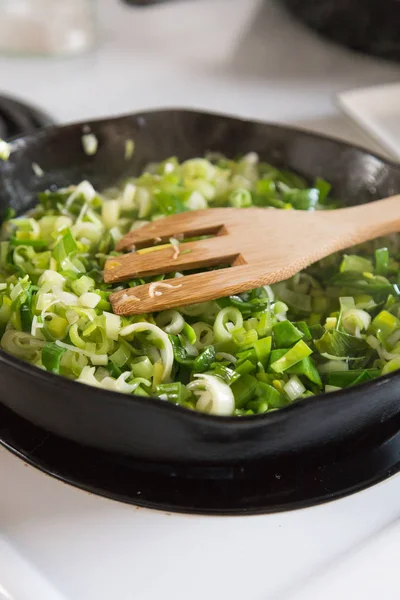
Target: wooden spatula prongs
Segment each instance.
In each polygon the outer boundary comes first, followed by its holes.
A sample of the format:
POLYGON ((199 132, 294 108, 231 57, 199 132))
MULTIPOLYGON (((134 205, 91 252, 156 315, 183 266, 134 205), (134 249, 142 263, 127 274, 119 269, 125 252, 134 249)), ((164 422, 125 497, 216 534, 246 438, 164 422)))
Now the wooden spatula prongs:
POLYGON ((364 205, 332 211, 302 211, 255 208, 244 209, 222 208, 180 213, 151 223, 126 235, 117 246, 117 250, 150 247, 152 251, 134 252, 110 258, 106 263, 104 277, 106 282, 111 283, 160 274, 193 270, 224 265, 228 268, 180 276, 160 282, 151 283, 115 292, 110 297, 114 313, 122 315, 137 314, 162 310, 206 301, 246 291, 286 279, 323 257, 365 241, 400 230, 400 195, 364 205), (154 243, 167 241, 172 237, 187 238, 200 235, 213 235, 209 238, 180 244, 178 253, 175 247, 154 248, 154 243))
MULTIPOLYGON (((172 215, 163 219, 152 222, 139 229, 134 230, 125 235, 118 243, 116 247, 117 251, 131 250, 133 247, 138 249, 160 243, 166 242, 172 237, 178 238, 189 237, 194 237, 211 234, 212 235, 217 235, 221 233, 224 226, 223 221, 218 222, 218 214, 221 209, 213 209, 212 211, 208 210, 190 211, 172 215)), ((227 218, 222 213, 221 218, 227 218)))
MULTIPOLYGON (((186 305, 191 303, 188 298, 196 298, 195 303, 204 302, 215 299, 215 289, 222 289, 227 290, 223 295, 230 295, 225 269, 199 273, 139 286, 116 292, 110 297, 114 313, 121 315, 138 314, 164 310, 166 301, 169 309, 186 305)), ((244 266, 232 267, 235 271, 235 282, 234 287, 237 293, 248 289, 248 279, 249 275, 244 266)))
POLYGON ((177 250, 174 246, 164 247, 159 249, 155 248, 150 252, 142 253, 134 252, 110 259, 107 263, 104 277, 106 282, 110 283, 132 279, 136 277, 144 277, 177 271, 181 271, 216 266, 223 264, 233 264, 237 256, 225 236, 218 236, 213 238, 180 244, 177 250))

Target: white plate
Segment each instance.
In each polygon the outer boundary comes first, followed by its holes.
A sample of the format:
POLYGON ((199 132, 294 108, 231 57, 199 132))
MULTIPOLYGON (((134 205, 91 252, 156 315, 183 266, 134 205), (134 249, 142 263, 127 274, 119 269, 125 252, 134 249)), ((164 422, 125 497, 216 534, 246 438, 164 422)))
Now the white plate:
POLYGON ((379 86, 348 91, 338 94, 338 102, 339 106, 343 111, 376 140, 389 152, 392 158, 396 160, 400 160, 400 83, 379 86))

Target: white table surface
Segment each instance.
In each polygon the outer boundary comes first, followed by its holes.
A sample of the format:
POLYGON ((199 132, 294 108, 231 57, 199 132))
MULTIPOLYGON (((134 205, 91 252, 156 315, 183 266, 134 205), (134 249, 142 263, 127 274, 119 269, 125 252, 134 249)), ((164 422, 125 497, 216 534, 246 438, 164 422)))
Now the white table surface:
MULTIPOLYGON (((171 515, 120 504, 79 491, 46 476, 1 449, 0 454, 0 600, 156 600, 163 598, 178 600, 223 599, 236 600, 314 600, 344 598, 369 600, 398 598, 396 584, 398 550, 400 543, 399 508, 400 478, 395 477, 375 487, 345 499, 310 509, 267 516, 229 518, 171 515)), ((0 58, 0 93, 8 93, 35 103, 64 122, 163 106, 196 107, 273 121, 287 122, 347 139, 377 150, 377 146, 340 113, 335 105, 335 94, 346 89, 399 81, 400 66, 355 55, 321 40, 285 15, 278 6, 267 0, 200 0, 169 4, 141 10, 130 9, 112 0, 101 0, 102 39, 98 50, 87 56, 65 60, 0 58)))

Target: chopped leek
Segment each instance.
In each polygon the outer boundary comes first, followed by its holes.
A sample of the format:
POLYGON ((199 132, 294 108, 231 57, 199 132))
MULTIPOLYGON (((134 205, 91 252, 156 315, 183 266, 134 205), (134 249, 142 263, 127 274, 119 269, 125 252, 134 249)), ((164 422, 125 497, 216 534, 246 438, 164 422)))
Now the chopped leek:
POLYGON ((6 161, 9 159, 11 152, 11 148, 10 144, 0 138, 0 160, 6 161))
MULTIPOLYGON (((114 290, 162 280, 158 276, 116 285, 104 284, 103 273, 106 258, 117 255, 114 247, 124 234, 162 216, 185 211, 227 206, 242 208, 251 206, 306 210, 334 209, 338 204, 330 198, 330 185, 320 178, 309 185, 299 176, 263 163, 254 152, 237 160, 231 160, 216 154, 179 163, 174 157, 148 167, 145 172, 99 194, 88 181, 67 188, 40 193, 38 205, 25 216, 16 216, 12 210, 4 211, 0 249, 0 327, 1 349, 42 369, 96 387, 145 397, 158 396, 161 400, 214 415, 257 415, 278 409, 312 395, 344 389, 400 369, 400 251, 395 237, 364 244, 345 254, 334 254, 288 280, 218 300, 156 313, 122 318, 112 313, 108 297, 114 290)), ((97 138, 87 131, 82 138, 83 149, 89 156, 97 152, 97 138)), ((126 140, 120 160, 130 160, 134 151, 134 140, 126 140)), ((186 252, 177 232, 169 244, 175 254, 186 252)), ((8 160, 10 147, 0 139, 0 159, 8 160)), ((182 273, 170 273, 165 279, 180 277, 182 273)))
POLYGON ((285 371, 298 363, 311 354, 312 352, 311 348, 304 342, 301 339, 295 346, 283 354, 278 360, 274 361, 271 365, 271 369, 277 373, 281 373, 285 371))
POLYGON ((55 343, 47 343, 43 348, 41 357, 44 368, 48 371, 57 374, 60 372, 60 362, 62 357, 66 350, 63 348, 58 347, 55 343))

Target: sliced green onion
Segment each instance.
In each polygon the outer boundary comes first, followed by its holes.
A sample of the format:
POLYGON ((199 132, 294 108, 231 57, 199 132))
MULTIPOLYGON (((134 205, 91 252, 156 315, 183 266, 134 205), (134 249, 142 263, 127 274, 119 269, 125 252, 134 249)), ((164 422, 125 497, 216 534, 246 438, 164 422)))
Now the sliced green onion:
POLYGON ((215 348, 212 346, 207 346, 203 351, 195 360, 193 364, 193 371, 200 373, 206 371, 210 368, 216 357, 215 352, 215 348))
POLYGON ((319 387, 322 387, 322 383, 319 371, 322 368, 319 365, 319 370, 317 368, 311 357, 308 356, 286 370, 287 373, 292 374, 302 375, 306 377, 313 383, 319 387))
POLYGON ((371 260, 362 257, 357 255, 345 255, 341 264, 340 269, 341 272, 350 271, 354 271, 364 273, 373 273, 373 265, 371 260))
POLYGON ((133 140, 131 139, 127 139, 125 142, 125 155, 124 153, 125 160, 130 160, 132 157, 134 152, 135 146, 135 144, 133 140))
POLYGON ((240 378, 232 384, 231 388, 234 395, 236 408, 241 408, 245 406, 248 401, 252 398, 258 388, 259 384, 255 377, 245 374, 240 376, 240 378))
POLYGON ((185 322, 183 317, 178 311, 174 310, 169 310, 160 313, 156 318, 156 322, 159 327, 163 329, 166 333, 174 335, 180 334, 185 325, 185 322))
POLYGON ((302 394, 307 390, 300 380, 295 374, 289 380, 283 387, 284 390, 288 397, 291 402, 297 399, 302 396, 302 394))
POLYGON ((103 313, 105 317, 105 325, 106 333, 107 337, 113 340, 118 340, 119 333, 121 328, 121 317, 117 315, 104 311, 103 313))
POLYGON ((161 399, 166 400, 175 404, 184 404, 190 395, 190 393, 186 387, 180 382, 175 383, 161 384, 155 388, 155 394, 161 398, 161 399))
POLYGON ((233 393, 230 387, 219 378, 208 374, 195 374, 194 377, 197 378, 187 386, 189 390, 193 392, 197 397, 196 409, 200 411, 215 415, 228 416, 233 414, 235 406, 235 401, 233 393))
POLYGON ((295 325, 288 321, 283 321, 276 324, 273 328, 273 332, 274 340, 276 347, 281 348, 287 348, 291 346, 303 337, 304 334, 298 329, 295 325))
POLYGON ((272 337, 270 336, 260 339, 256 340, 253 344, 254 349, 255 349, 258 361, 262 363, 262 364, 266 364, 269 357, 271 351, 272 341, 272 337))
POLYGON ((60 369, 60 362, 62 357, 66 350, 65 348, 61 348, 54 343, 48 343, 43 347, 42 352, 41 359, 42 357, 42 363, 46 370, 53 373, 58 374, 60 369))
POLYGON ((400 328, 400 323, 399 319, 387 311, 383 310, 374 318, 371 324, 371 331, 382 336, 383 339, 385 339, 391 335, 395 330, 400 328))
POLYGON ((271 369, 278 373, 282 373, 311 354, 312 354, 312 351, 308 345, 304 342, 301 339, 294 347, 289 350, 280 358, 271 364, 271 369))
POLYGON ((386 275, 389 269, 389 252, 388 248, 380 248, 375 251, 375 266, 376 274, 381 275, 386 275))
POLYGON ((163 360, 163 370, 162 377, 163 381, 167 381, 170 377, 172 369, 174 357, 174 354, 171 342, 167 334, 163 332, 160 328, 153 324, 144 322, 141 322, 129 325, 120 330, 120 336, 125 336, 144 331, 149 331, 156 339, 161 340, 162 348, 160 349, 163 360))
MULTIPOLYGON (((148 166, 140 176, 127 178, 123 183, 98 193, 88 181, 63 189, 40 192, 38 205, 26 215, 16 217, 12 210, 5 211, 0 244, 0 327, 2 349, 35 365, 92 386, 147 398, 154 395, 184 407, 213 414, 246 416, 265 413, 317 394, 353 386, 400 368, 400 254, 396 239, 388 238, 382 243, 366 242, 345 255, 332 255, 286 281, 196 305, 184 306, 169 311, 122 317, 111 312, 110 296, 114 291, 145 284, 171 286, 169 279, 184 276, 178 272, 111 285, 104 282, 103 275, 106 260, 119 255, 114 249, 125 234, 166 215, 212 207, 234 206, 242 209, 249 206, 307 210, 332 209, 340 205, 330 197, 330 184, 318 178, 313 185, 300 176, 265 163, 252 151, 237 161, 215 154, 205 158, 196 158, 180 163, 175 156, 148 166)), ((171 259, 185 252, 178 230, 170 238, 171 259)), ((97 150, 97 138, 85 130, 82 142, 89 156, 97 150)), ((120 159, 131 160, 134 148, 133 140, 126 140, 120 159)), ((44 174, 38 165, 31 165, 37 176, 44 174)), ((150 245, 142 253, 158 247, 150 245)), ((192 238, 206 240, 207 235, 192 238)))
POLYGON ((1 139, 0 140, 0 160, 6 161, 9 159, 11 152, 11 145, 9 144, 5 141, 1 139))
POLYGON ((91 156, 95 155, 97 151, 98 147, 98 141, 97 137, 93 134, 91 133, 87 133, 82 136, 82 143, 83 149, 86 155, 91 156))
POLYGON ((236 308, 230 307, 226 307, 217 314, 214 325, 214 334, 217 342, 226 342, 232 340, 232 331, 243 326, 243 318, 241 312, 236 308))
POLYGON ((325 393, 327 393, 339 391, 343 388, 340 387, 331 385, 325 385, 324 389, 325 393))

